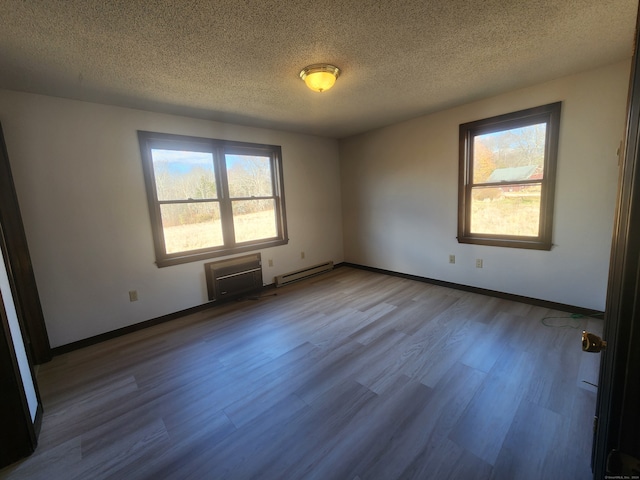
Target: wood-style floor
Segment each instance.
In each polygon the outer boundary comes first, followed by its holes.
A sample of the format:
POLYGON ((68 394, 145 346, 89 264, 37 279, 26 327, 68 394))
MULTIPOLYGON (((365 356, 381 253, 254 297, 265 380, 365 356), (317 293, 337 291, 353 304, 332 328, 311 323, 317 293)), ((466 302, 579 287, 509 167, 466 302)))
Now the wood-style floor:
POLYGON ((599 355, 582 353, 580 338, 583 327, 599 332, 601 320, 549 318, 566 313, 345 267, 288 287, 267 291, 276 295, 224 305, 61 356, 39 368, 38 380, 45 411, 38 449, 30 458, 0 471, 0 478, 17 479, 386 479, 589 479, 595 394, 597 375, 599 355))

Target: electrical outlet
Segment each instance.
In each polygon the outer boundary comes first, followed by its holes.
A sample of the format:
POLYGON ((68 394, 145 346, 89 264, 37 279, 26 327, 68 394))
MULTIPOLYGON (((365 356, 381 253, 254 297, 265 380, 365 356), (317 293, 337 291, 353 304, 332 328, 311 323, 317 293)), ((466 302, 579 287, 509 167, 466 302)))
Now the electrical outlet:
POLYGON ((133 302, 138 301, 138 294, 137 290, 130 290, 129 293, 130 302, 133 302))
POLYGON ((481 259, 476 259, 476 268, 483 268, 483 260, 481 259))
POLYGON ((271 259, 268 260, 268 265, 269 267, 273 267, 273 260, 271 259))
POLYGON ((301 251, 300 256, 301 259, 305 259, 305 252, 303 251, 301 251))
POLYGON ((455 255, 449 255, 449 263, 451 264, 455 264, 455 255))

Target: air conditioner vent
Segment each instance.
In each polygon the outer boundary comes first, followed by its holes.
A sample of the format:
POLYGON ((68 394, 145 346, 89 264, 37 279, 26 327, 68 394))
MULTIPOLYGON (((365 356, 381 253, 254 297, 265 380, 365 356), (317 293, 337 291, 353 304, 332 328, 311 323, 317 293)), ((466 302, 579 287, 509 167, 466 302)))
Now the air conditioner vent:
POLYGON ((220 300, 224 298, 228 298, 237 297, 262 288, 262 272, 261 255, 258 253, 250 255, 219 261, 208 263, 204 265, 209 300, 220 300))

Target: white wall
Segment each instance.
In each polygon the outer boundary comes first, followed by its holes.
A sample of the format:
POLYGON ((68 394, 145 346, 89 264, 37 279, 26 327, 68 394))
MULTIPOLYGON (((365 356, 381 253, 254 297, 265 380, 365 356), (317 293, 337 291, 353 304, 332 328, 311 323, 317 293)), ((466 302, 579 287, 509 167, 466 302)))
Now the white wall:
POLYGON ((289 244, 260 251, 264 260, 273 259, 273 268, 264 262, 264 283, 271 284, 275 275, 325 261, 341 262, 343 258, 338 146, 335 140, 270 130, 245 127, 36 95, 0 90, 0 115, 51 345, 55 347, 205 303, 207 298, 203 261, 158 269, 154 263, 154 252, 139 149, 136 131, 143 130, 278 145, 282 147, 289 244), (139 302, 129 302, 128 290, 138 290, 139 302), (300 251, 305 251, 305 260, 300 259, 300 251))
POLYGON ((35 419, 38 405, 38 401, 35 389, 35 385, 25 348, 16 309, 5 263, 2 251, 0 249, 0 291, 2 295, 2 301, 8 321, 10 334, 10 340, 12 341, 25 394, 30 412, 32 423, 35 419))
POLYGON ((282 145, 286 203, 290 244, 261 251, 263 258, 275 261, 271 269, 265 261, 264 282, 271 283, 275 275, 327 260, 345 261, 426 277, 594 309, 604 309, 618 170, 616 152, 624 130, 629 61, 502 95, 339 141, 329 139, 219 123, 29 94, 0 90, 0 115, 50 340, 55 347, 205 303, 207 299, 203 261, 160 269, 156 268, 136 130, 143 130, 282 145), (464 122, 563 100, 552 252, 546 252, 457 244, 457 215, 458 125, 464 122), (140 301, 129 303, 128 290, 138 289, 140 301), (484 269, 475 269, 475 258, 484 259, 484 269), (456 265, 448 264, 448 254, 456 254, 456 265))
POLYGON ((617 149, 624 135, 630 62, 624 62, 596 70, 516 91, 391 126, 340 141, 345 261, 419 276, 604 311, 618 174, 617 149), (459 124, 540 105, 563 101, 561 121, 552 251, 540 251, 457 244, 458 144, 459 124), (474 268, 477 257, 484 259, 484 269, 474 268), (448 264, 449 254, 456 254, 456 264, 448 264))

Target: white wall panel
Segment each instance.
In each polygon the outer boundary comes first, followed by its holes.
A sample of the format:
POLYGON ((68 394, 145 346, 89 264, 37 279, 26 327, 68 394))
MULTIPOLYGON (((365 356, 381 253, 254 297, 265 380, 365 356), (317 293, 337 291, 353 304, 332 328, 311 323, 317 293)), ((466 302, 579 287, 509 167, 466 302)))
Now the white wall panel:
POLYGON ((263 129, 252 128, 50 97, 0 90, 0 115, 51 345, 55 347, 205 303, 207 298, 203 261, 162 268, 156 268, 137 132, 143 130, 278 145, 282 147, 289 244, 263 250, 264 284, 271 284, 276 275, 324 261, 341 262, 343 257, 338 147, 336 140, 263 129), (138 290, 139 302, 129 302, 128 290, 138 290), (268 267, 268 259, 273 259, 273 267, 268 267))
POLYGON ((346 261, 424 277, 598 310, 604 310, 618 175, 617 149, 624 135, 630 62, 623 62, 603 68, 490 98, 341 140, 340 151, 346 261), (561 119, 552 250, 547 252, 463 244, 457 244, 458 138, 459 124, 557 101, 563 101, 561 119), (483 258, 485 268, 477 269, 474 262, 483 258), (450 253, 457 256, 454 266, 448 263, 450 253))

